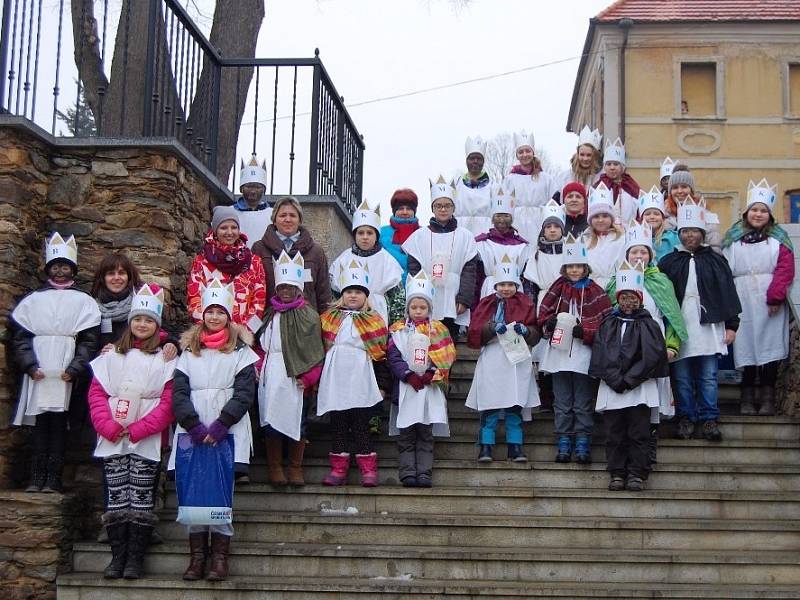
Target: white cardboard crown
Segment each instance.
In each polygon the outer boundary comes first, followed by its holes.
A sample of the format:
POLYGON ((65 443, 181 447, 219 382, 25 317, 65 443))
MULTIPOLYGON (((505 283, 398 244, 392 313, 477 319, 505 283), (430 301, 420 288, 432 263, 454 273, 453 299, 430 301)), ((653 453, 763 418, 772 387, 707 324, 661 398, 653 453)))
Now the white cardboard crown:
POLYGON ((291 285, 303 290, 305 282, 313 281, 309 270, 305 269, 303 256, 298 252, 292 258, 283 250, 274 265, 275 287, 282 284, 291 285))
POLYGON ((535 141, 533 133, 527 133, 524 129, 520 132, 515 132, 513 136, 514 144, 515 151, 523 146, 528 146, 535 150, 535 141))
POLYGON ((653 185, 648 193, 643 190, 640 191, 637 210, 640 217, 644 214, 645 211, 651 208, 658 209, 663 214, 665 214, 665 209, 664 198, 659 188, 653 185))
POLYGON ((415 276, 408 276, 406 286, 406 307, 413 298, 425 298, 432 306, 435 289, 432 282, 428 277, 424 270, 420 270, 415 276))
POLYGON ((225 309, 230 317, 232 315, 235 301, 233 283, 225 285, 218 279, 214 278, 205 288, 202 292, 201 301, 202 311, 205 312, 210 306, 219 306, 225 309))
POLYGON ((644 287, 644 266, 641 261, 637 261, 636 265, 631 265, 626 259, 618 268, 615 276, 616 282, 616 293, 618 294, 622 291, 633 291, 642 294, 644 287))
POLYGON ((662 163, 660 167, 660 171, 659 180, 663 179, 664 177, 668 177, 672 174, 674 167, 677 163, 667 156, 662 163))
POLYGON ((435 182, 430 181, 431 186, 430 193, 431 203, 440 198, 446 198, 452 201, 454 200, 455 190, 452 184, 447 182, 441 174, 435 182))
POLYGON ((470 154, 477 153, 484 157, 485 157, 486 147, 486 142, 479 136, 475 138, 467 137, 465 143, 465 157, 468 157, 470 154))
POLYGON ((267 183, 267 173, 265 161, 259 166, 256 155, 254 153, 246 166, 242 160, 241 162, 240 181, 240 187, 246 184, 253 183, 262 184, 266 189, 267 183))
POLYGON ((777 185, 770 186, 766 179, 762 178, 756 185, 752 180, 748 182, 746 211, 755 203, 762 203, 766 205, 770 213, 772 213, 777 199, 777 185))
POLYGON ((562 258, 562 265, 577 264, 588 264, 588 253, 585 245, 581 237, 576 238, 570 233, 568 233, 563 243, 562 258))
POLYGON ((163 313, 164 299, 164 292, 161 288, 154 294, 149 284, 145 284, 132 296, 131 307, 131 312, 136 311, 147 311, 155 314, 161 317, 163 313))
POLYGON ((509 214, 513 216, 515 204, 515 195, 513 191, 509 194, 506 194, 500 186, 491 198, 491 214, 492 216, 499 213, 509 214))
POLYGON ((380 207, 378 206, 374 210, 370 208, 368 203, 365 198, 358 207, 353 216, 352 227, 352 231, 355 231, 358 227, 366 225, 375 228, 379 233, 381 228, 380 207))
POLYGON ((612 142, 607 142, 605 149, 603 158, 604 162, 614 161, 622 163, 624 165, 626 162, 626 157, 625 146, 619 137, 612 142))
POLYGON ((701 200, 700 203, 695 203, 690 197, 677 208, 677 226, 679 230, 685 228, 698 228, 704 231, 707 229, 706 220, 706 213, 705 202, 701 200))
POLYGON ((45 263, 48 264, 52 261, 58 259, 66 260, 77 266, 77 244, 73 235, 70 235, 65 241, 59 232, 55 232, 46 242, 45 255, 45 263))
POLYGON ((589 145, 597 150, 601 150, 601 145, 602 135, 598 129, 591 130, 586 124, 579 133, 578 146, 585 145, 589 145))

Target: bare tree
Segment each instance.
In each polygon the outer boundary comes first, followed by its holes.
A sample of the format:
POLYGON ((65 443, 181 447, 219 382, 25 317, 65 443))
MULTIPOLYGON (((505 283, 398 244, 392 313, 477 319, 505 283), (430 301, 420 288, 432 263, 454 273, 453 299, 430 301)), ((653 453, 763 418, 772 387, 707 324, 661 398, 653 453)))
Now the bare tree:
MULTIPOLYGON (((493 180, 501 182, 517 162, 514 145, 513 134, 503 132, 496 135, 487 141, 484 168, 493 180)), ((554 176, 559 174, 561 170, 551 159, 549 153, 542 146, 536 146, 535 154, 541 162, 543 171, 554 176)))

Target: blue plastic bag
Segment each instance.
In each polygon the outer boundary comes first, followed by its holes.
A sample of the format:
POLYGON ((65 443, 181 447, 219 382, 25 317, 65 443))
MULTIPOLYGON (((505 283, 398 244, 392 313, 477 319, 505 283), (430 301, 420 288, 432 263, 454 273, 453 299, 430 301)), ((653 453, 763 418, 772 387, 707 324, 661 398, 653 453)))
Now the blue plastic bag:
POLYGON ((188 525, 219 525, 232 523, 232 506, 234 483, 234 437, 230 434, 216 445, 204 444, 194 445, 189 434, 181 433, 178 437, 175 461, 176 485, 178 500, 178 509, 177 522, 188 525))

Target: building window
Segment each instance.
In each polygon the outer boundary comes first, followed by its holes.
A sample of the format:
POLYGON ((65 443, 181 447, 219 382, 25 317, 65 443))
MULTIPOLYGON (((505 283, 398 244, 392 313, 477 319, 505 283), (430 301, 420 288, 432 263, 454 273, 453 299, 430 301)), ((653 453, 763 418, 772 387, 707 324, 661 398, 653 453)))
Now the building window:
POLYGON ((796 117, 800 117, 800 63, 788 63, 787 89, 788 93, 787 112, 789 116, 796 117))
POLYGON ((717 62, 680 62, 680 93, 679 114, 684 117, 718 117, 718 101, 717 97, 718 89, 717 62))

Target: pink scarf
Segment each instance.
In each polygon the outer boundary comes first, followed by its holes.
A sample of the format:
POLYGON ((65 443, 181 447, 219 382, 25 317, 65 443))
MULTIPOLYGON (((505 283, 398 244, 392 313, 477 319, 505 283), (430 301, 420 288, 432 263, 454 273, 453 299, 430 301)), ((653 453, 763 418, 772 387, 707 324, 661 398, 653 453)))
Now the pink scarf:
POLYGON ((200 335, 200 341, 206 348, 213 349, 220 349, 228 342, 229 334, 228 328, 227 327, 215 333, 208 332, 206 329, 203 329, 200 335))
POLYGON ((48 279, 48 283, 54 288, 59 290, 63 290, 68 288, 72 286, 74 284, 74 280, 70 280, 62 284, 55 283, 52 279, 48 279))

